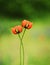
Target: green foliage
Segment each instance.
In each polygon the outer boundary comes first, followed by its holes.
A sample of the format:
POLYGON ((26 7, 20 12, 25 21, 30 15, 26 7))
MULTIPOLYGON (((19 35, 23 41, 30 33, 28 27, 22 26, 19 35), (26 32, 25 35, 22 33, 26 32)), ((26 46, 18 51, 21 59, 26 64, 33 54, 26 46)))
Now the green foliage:
POLYGON ((39 17, 44 15, 46 12, 50 12, 50 0, 0 0, 0 14, 11 16, 15 17, 13 16, 24 18, 32 18, 33 16, 36 17, 34 16, 39 16, 39 17))
POLYGON ((28 65, 49 65, 50 63, 50 55, 48 58, 47 54, 45 58, 44 57, 40 58, 42 59, 30 56, 28 60, 28 65))

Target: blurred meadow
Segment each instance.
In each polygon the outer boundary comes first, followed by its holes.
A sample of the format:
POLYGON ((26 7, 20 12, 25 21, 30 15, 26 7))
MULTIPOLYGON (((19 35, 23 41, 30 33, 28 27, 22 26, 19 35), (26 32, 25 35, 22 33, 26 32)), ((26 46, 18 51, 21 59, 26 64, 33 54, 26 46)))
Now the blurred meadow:
MULTIPOLYGON (((25 65, 50 65, 50 0, 0 0, 0 65, 19 65, 20 63, 19 64, 20 60, 20 56, 19 51, 20 53, 19 49, 20 43, 18 36, 19 35, 14 35, 11 31, 11 29, 13 26, 20 25, 23 19, 24 21, 25 19, 30 21, 34 24, 33 25, 32 29, 28 30, 27 29, 23 39, 25 54, 25 65)), ((21 34, 22 36, 22 33, 21 34)))

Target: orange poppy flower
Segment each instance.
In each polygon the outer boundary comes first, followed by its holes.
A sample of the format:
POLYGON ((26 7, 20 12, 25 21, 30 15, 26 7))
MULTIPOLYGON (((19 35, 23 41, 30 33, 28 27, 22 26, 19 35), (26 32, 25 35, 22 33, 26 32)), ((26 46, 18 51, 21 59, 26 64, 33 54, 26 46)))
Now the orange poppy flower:
POLYGON ((13 34, 17 34, 22 32, 22 26, 18 25, 19 26, 16 26, 13 28, 12 29, 13 34))
POLYGON ((22 27, 27 28, 25 29, 30 29, 32 26, 32 22, 25 20, 23 20, 22 23, 22 27))

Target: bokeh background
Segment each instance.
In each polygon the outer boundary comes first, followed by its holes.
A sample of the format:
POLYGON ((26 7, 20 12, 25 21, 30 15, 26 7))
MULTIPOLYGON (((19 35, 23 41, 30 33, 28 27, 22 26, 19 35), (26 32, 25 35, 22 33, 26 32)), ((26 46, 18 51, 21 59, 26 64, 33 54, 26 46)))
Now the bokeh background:
POLYGON ((18 36, 19 35, 16 35, 12 34, 11 29, 12 27, 17 25, 21 24, 22 20, 26 19, 27 20, 31 21, 33 24, 33 25, 32 29, 26 31, 25 35, 23 39, 24 46, 25 50, 25 65, 50 65, 50 0, 0 0, 0 65, 19 65, 20 63, 19 64, 20 57, 19 50, 20 42, 18 36))

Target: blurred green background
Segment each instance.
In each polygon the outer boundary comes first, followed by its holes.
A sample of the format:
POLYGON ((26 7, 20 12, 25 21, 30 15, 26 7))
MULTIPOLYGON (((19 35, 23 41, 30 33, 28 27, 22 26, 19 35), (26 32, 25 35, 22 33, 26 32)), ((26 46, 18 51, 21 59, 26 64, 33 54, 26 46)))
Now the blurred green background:
POLYGON ((20 63, 19 64, 20 57, 19 50, 20 42, 18 36, 19 35, 16 35, 12 34, 11 29, 12 27, 17 25, 21 24, 22 20, 26 19, 27 20, 31 21, 33 24, 33 25, 32 29, 26 31, 23 41, 25 50, 25 65, 50 65, 50 0, 0 0, 0 65, 19 65, 20 63))

